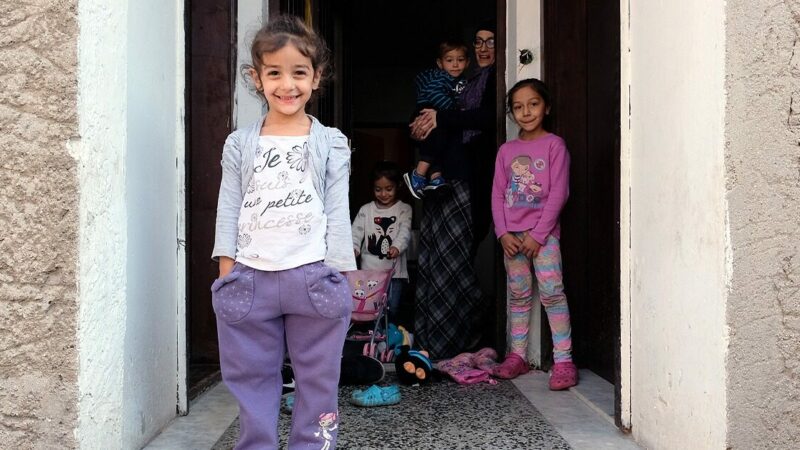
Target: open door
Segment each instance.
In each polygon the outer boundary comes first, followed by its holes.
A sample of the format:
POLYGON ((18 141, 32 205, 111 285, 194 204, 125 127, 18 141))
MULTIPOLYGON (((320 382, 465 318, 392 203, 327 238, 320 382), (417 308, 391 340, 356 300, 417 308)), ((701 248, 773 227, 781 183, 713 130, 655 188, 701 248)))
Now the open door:
MULTIPOLYGON (((413 146, 408 137, 408 125, 413 111, 415 94, 413 80, 416 73, 433 65, 438 39, 457 36, 470 43, 476 25, 487 18, 505 18, 505 0, 495 2, 446 0, 434 2, 426 0, 347 0, 270 0, 270 10, 298 15, 320 32, 332 50, 334 61, 334 78, 325 88, 324 95, 311 106, 311 112, 325 124, 339 128, 350 138, 353 151, 351 185, 351 214, 355 214, 360 206, 372 199, 369 174, 376 161, 393 160, 402 168, 411 168, 415 160, 413 146)), ((483 323, 484 343, 503 350, 505 339, 505 288, 502 260, 498 260, 495 240, 490 233, 481 247, 476 262, 476 269, 488 306, 483 323)), ((405 325, 413 327, 413 297, 416 269, 415 249, 411 248, 409 256, 410 284, 404 297, 400 315, 405 325)), ((498 98, 503 98, 505 90, 504 77, 505 22, 498 21, 498 98)), ((498 145, 505 140, 503 103, 498 103, 498 145)), ((402 188, 400 199, 415 206, 415 216, 420 217, 421 209, 402 188)), ((418 233, 419 220, 415 219, 414 232, 418 233)))
MULTIPOLYGON (((619 388, 620 311, 619 218, 620 156, 620 7, 619 2, 608 2, 543 0, 543 77, 554 97, 554 132, 566 140, 571 156, 571 175, 570 198, 562 215, 562 246, 565 285, 572 320, 574 357, 578 366, 590 369, 619 388)), ((551 349, 548 333, 543 333, 544 349, 551 349)), ((619 395, 617 391, 617 419, 619 419, 619 395)))
POLYGON ((190 399, 219 379, 219 358, 215 318, 211 301, 210 284, 218 274, 218 267, 210 258, 214 243, 217 195, 221 178, 220 158, 222 146, 234 123, 234 84, 236 69, 236 0, 188 0, 187 5, 188 40, 187 45, 186 139, 187 219, 187 317, 188 395, 190 399))

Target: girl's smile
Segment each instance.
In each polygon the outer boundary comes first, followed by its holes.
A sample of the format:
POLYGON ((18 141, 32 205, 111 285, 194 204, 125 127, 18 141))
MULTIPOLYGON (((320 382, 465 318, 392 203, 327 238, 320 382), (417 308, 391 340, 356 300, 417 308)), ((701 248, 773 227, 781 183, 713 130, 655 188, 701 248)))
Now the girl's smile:
POLYGON ((523 139, 532 139, 540 136, 546 132, 542 126, 544 118, 549 111, 549 108, 539 93, 529 86, 524 86, 514 93, 512 101, 512 112, 514 119, 520 128, 520 137, 523 139))
POLYGON ((289 43, 275 52, 263 54, 260 68, 251 74, 257 87, 264 95, 269 106, 269 112, 286 117, 305 117, 304 105, 309 101, 314 90, 318 88, 320 79, 320 73, 314 69, 310 58, 304 55, 293 45, 289 43))
POLYGON ((396 184, 385 177, 382 177, 374 182, 374 192, 375 198, 379 206, 386 207, 392 206, 396 201, 396 184))

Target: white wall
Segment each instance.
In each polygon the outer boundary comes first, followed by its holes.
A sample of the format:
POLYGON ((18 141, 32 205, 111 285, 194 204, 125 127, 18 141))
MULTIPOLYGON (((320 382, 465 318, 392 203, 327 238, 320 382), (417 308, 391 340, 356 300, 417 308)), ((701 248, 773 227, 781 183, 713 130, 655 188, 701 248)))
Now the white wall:
POLYGON ((79 37, 78 44, 78 105, 80 141, 75 143, 76 158, 79 162, 80 227, 79 262, 79 317, 78 321, 79 373, 79 415, 77 439, 81 448, 120 448, 122 424, 123 343, 126 324, 126 281, 125 271, 127 232, 125 204, 125 173, 124 162, 126 143, 126 74, 127 52, 126 46, 127 16, 125 2, 121 0, 86 0, 78 2, 79 37))
POLYGON ((183 150, 184 75, 183 70, 183 2, 151 0, 130 3, 120 0, 82 0, 79 4, 79 106, 81 141, 76 145, 80 160, 81 221, 79 346, 81 367, 79 376, 80 402, 78 437, 81 448, 137 448, 145 443, 175 415, 178 392, 178 312, 183 300, 179 295, 179 242, 177 218, 183 201, 175 195, 183 172, 177 157, 183 150))
POLYGON ((724 178, 725 50, 725 1, 717 0, 704 1, 678 0, 670 2, 630 2, 630 134, 624 137, 630 139, 630 205, 623 205, 622 215, 630 214, 631 284, 630 288, 631 344, 631 424, 635 438, 649 448, 724 448, 726 435, 725 398, 725 358, 727 343, 725 316, 727 269, 727 228, 724 178))

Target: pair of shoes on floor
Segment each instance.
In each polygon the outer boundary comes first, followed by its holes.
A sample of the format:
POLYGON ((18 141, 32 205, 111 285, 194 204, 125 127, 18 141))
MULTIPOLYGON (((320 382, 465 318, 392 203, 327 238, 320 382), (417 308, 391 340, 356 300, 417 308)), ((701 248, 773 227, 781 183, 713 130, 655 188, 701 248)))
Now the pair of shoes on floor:
POLYGON ((571 361, 566 361, 564 362, 557 362, 552 366, 549 382, 549 389, 555 391, 567 389, 578 384, 578 372, 575 364, 571 361))
POLYGON ((400 402, 401 396, 399 386, 396 385, 382 386, 373 385, 365 390, 356 390, 351 394, 350 403, 355 405, 365 407, 370 407, 394 405, 400 402))
POLYGON ((508 354, 503 362, 495 367, 492 373, 495 377, 503 379, 513 379, 529 371, 529 364, 521 357, 514 353, 508 354))
POLYGON ((434 191, 449 186, 442 176, 426 180, 425 176, 419 174, 414 170, 403 174, 403 178, 413 197, 417 199, 421 199, 429 192, 434 191))

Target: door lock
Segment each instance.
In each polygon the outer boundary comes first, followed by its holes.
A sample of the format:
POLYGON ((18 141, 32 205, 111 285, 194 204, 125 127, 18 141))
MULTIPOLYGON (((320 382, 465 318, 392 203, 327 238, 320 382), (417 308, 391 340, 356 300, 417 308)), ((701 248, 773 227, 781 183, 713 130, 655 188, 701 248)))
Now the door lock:
POLYGON ((533 54, 531 50, 527 49, 521 49, 523 50, 519 50, 519 60, 520 64, 525 65, 526 65, 530 64, 533 60, 533 54))

